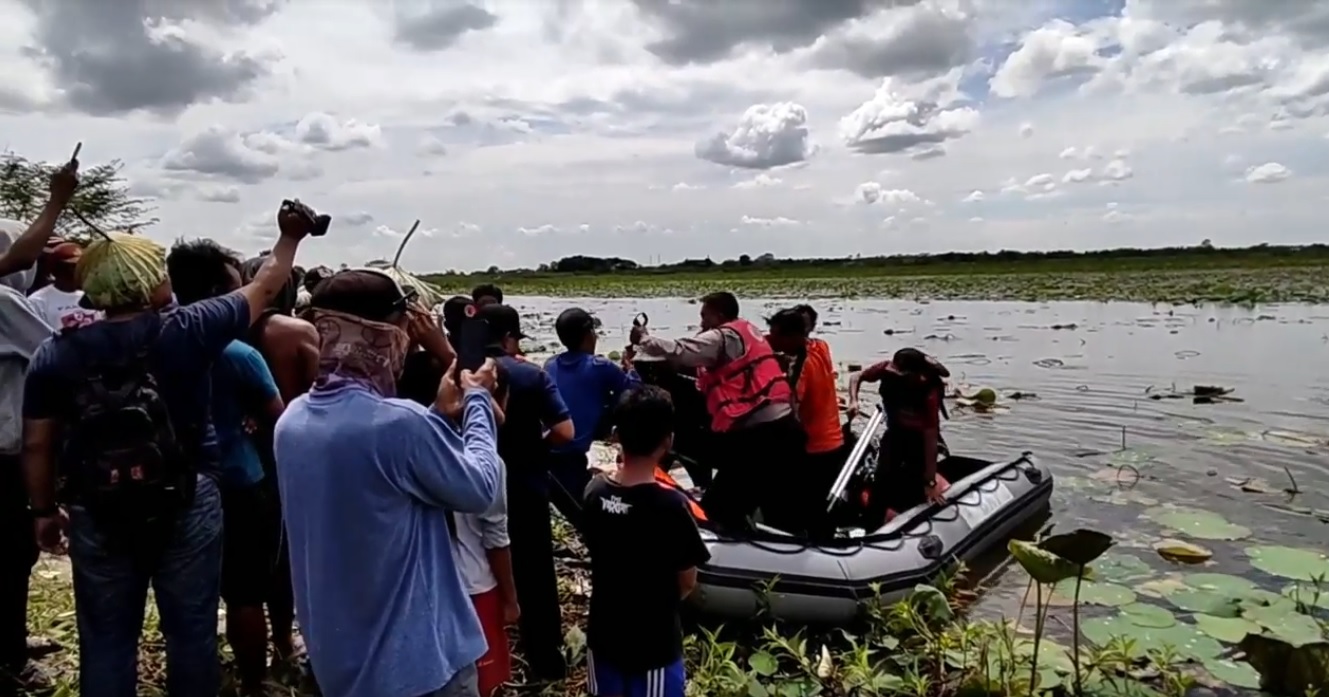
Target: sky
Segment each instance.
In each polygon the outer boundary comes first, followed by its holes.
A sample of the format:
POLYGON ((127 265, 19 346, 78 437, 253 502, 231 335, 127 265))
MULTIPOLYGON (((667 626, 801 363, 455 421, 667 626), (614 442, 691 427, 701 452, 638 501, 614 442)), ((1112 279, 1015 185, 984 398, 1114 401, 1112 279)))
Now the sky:
POLYGON ((120 159, 135 194, 150 199, 160 222, 144 233, 163 241, 206 236, 250 254, 271 245, 279 201, 296 197, 335 217, 330 234, 301 248, 301 264, 354 264, 392 256, 414 219, 422 225, 402 257, 402 267, 419 272, 532 266, 572 254, 624 257, 646 262, 756 255, 840 257, 957 251, 1316 242, 1329 163, 1329 3, 1301 0, 186 0, 0 0, 0 144, 28 158, 61 161, 80 140, 85 165, 120 159))

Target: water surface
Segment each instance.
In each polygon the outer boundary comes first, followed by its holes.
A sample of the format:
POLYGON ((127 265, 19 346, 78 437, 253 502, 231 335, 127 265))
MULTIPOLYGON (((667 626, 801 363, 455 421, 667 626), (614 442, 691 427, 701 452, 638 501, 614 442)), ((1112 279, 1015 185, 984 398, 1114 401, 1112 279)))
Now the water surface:
MULTIPOLYGON (((954 408, 944 430, 953 451, 992 459, 1011 458, 1028 449, 1058 477, 1052 517, 1060 531, 1086 526, 1112 533, 1132 552, 1157 564, 1148 546, 1164 533, 1139 514, 1157 503, 1173 502, 1212 510, 1253 531, 1253 539, 1292 547, 1324 548, 1329 532, 1329 344, 1329 307, 1306 305, 1267 306, 1252 310, 1224 307, 1183 309, 1128 303, 917 302, 882 300, 820 301, 818 335, 830 342, 844 385, 847 365, 879 361, 903 346, 917 346, 942 359, 964 390, 991 386, 1004 396, 1000 411, 988 415, 954 408), (1192 399, 1151 399, 1151 395, 1191 390, 1198 385, 1232 388, 1233 402, 1194 404, 1192 399), (1242 481, 1269 493, 1248 493, 1235 486, 1242 481), (1294 481, 1301 493, 1293 498, 1282 491, 1294 481), (1016 391, 1037 397, 1011 399, 1016 391)), ((698 305, 682 299, 580 299, 524 297, 510 300, 529 319, 526 331, 554 350, 552 319, 563 309, 577 304, 602 320, 602 353, 624 345, 633 315, 646 311, 654 334, 687 335, 697 332, 698 305)), ((1240 550, 1251 541, 1207 543, 1215 552, 1214 570, 1252 576, 1240 550)), ((792 301, 744 299, 744 315, 756 322, 792 301)), ((1022 579, 1000 584, 992 602, 1024 587, 1022 579)))

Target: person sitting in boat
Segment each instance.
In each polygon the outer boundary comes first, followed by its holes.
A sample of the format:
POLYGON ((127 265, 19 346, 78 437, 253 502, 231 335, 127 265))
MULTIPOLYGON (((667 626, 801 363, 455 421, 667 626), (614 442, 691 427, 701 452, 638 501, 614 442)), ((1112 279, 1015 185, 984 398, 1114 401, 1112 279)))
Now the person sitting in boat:
POLYGON ((791 504, 807 510, 801 518, 805 525, 813 523, 818 504, 822 504, 845 458, 845 439, 842 427, 833 367, 828 358, 828 353, 813 348, 808 334, 806 316, 797 307, 778 311, 768 319, 767 341, 773 350, 792 359, 786 373, 794 394, 793 405, 805 436, 805 462, 793 480, 787 483, 791 504))
POLYGON ((663 359, 673 368, 696 369, 698 389, 704 394, 715 438, 717 473, 701 502, 712 522, 723 527, 743 527, 762 504, 764 518, 771 525, 783 514, 766 482, 783 482, 782 471, 791 465, 789 454, 803 452, 804 434, 792 410, 792 391, 772 349, 755 325, 739 317, 739 302, 733 294, 719 291, 702 298, 700 311, 701 331, 697 336, 673 340, 649 335, 645 326, 633 326, 630 337, 640 357, 663 359))
POLYGON ((945 454, 939 423, 944 413, 944 380, 950 372, 934 358, 913 347, 898 350, 891 359, 870 366, 850 377, 848 412, 851 420, 859 410, 859 390, 863 382, 878 382, 888 430, 882 440, 882 451, 867 502, 869 520, 886 520, 925 501, 936 503, 943 502, 947 484, 937 471, 938 458, 945 454))

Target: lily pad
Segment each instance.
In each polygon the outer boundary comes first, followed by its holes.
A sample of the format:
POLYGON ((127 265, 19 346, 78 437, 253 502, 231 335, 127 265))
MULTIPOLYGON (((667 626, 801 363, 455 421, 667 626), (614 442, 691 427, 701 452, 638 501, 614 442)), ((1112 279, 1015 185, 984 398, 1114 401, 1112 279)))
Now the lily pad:
POLYGON ((1081 572, 1080 566, 1039 547, 1035 543, 1019 540, 1011 540, 1008 544, 1009 551, 1022 568, 1039 583, 1050 585, 1078 576, 1081 572))
POLYGON ((1240 616, 1242 609, 1239 598, 1235 598, 1219 592, 1189 588, 1181 588, 1163 595, 1168 601, 1181 610, 1196 613, 1208 614, 1218 617, 1234 618, 1240 616))
MULTIPOLYGON (((1079 599, 1081 604, 1116 607, 1133 603, 1136 599, 1136 593, 1128 587, 1117 584, 1093 581, 1085 581, 1081 584, 1079 599)), ((1055 585, 1053 591, 1055 597, 1065 599, 1065 605, 1073 602, 1075 595, 1075 579, 1071 578, 1063 581, 1055 585)))
POLYGON ((1186 564, 1198 564, 1209 560, 1213 555, 1212 551, 1198 545, 1175 539, 1165 539, 1155 544, 1154 549, 1160 556, 1169 561, 1186 564))
POLYGON ((1135 556, 1127 554, 1114 554, 1103 555, 1093 564, 1094 578, 1104 581, 1126 584, 1149 579, 1156 573, 1146 562, 1135 556))
POLYGON ((1247 655, 1251 665, 1261 674, 1260 689, 1277 694, 1303 696, 1313 695, 1312 690, 1329 683, 1329 642, 1323 641, 1301 646, 1294 646, 1277 638, 1263 635, 1248 635, 1238 647, 1247 655))
POLYGON ((1276 546, 1254 546, 1246 549, 1246 553, 1254 567, 1270 574, 1298 581, 1314 581, 1318 578, 1329 578, 1329 556, 1318 550, 1276 546))
POLYGON ((1234 644, 1239 643, 1248 633, 1261 634, 1263 630, 1259 624, 1242 617, 1220 617, 1204 614, 1196 614, 1194 618, 1197 628, 1205 634, 1225 643, 1234 644))
POLYGON ((1310 607, 1316 607, 1322 609, 1329 609, 1329 589, 1317 589, 1313 583, 1294 583, 1282 588, 1281 595, 1297 603, 1310 607))
POLYGON ((1086 566, 1099 558, 1114 545, 1113 537, 1103 533, 1087 529, 1078 529, 1069 533, 1049 536, 1037 542, 1039 547, 1079 566, 1086 566))
POLYGON ((1186 574, 1182 580, 1187 586, 1199 590, 1213 591, 1234 598, 1258 598, 1261 590, 1253 581, 1235 575, 1214 573, 1201 573, 1186 574))
POLYGON ((1202 662, 1204 669, 1212 677, 1224 685, 1248 689, 1258 689, 1260 685, 1260 674, 1249 663, 1224 659, 1210 659, 1202 662))
POLYGON ((1134 642, 1133 651, 1143 658, 1149 651, 1158 651, 1170 648, 1180 655, 1199 660, 1215 658, 1223 653, 1222 644, 1202 633, 1193 625, 1179 623, 1167 628, 1148 628, 1132 624, 1128 618, 1120 615, 1110 618, 1094 618, 1081 623, 1081 630, 1086 639, 1098 646, 1106 646, 1115 636, 1134 642))
POLYGON ((1163 598, 1171 593, 1191 588, 1182 581, 1180 576, 1174 575, 1164 577, 1146 581, 1135 586, 1138 593, 1145 596, 1155 598, 1163 598))
POLYGON ((1268 633, 1295 646, 1320 641, 1325 638, 1319 624, 1309 616, 1293 611, 1289 612, 1286 606, 1275 605, 1248 609, 1243 612, 1244 618, 1253 622, 1268 630, 1268 633))
POLYGON ((1206 540, 1239 540, 1251 535, 1251 531, 1246 527, 1230 523, 1223 517, 1213 512, 1190 508, 1165 506, 1147 510, 1145 515, 1160 525, 1183 533, 1192 538, 1206 540))
POLYGON ((1173 626, 1178 622, 1172 612, 1159 606, 1145 603, 1133 603, 1120 607, 1122 617, 1133 625, 1146 628, 1165 629, 1173 626))

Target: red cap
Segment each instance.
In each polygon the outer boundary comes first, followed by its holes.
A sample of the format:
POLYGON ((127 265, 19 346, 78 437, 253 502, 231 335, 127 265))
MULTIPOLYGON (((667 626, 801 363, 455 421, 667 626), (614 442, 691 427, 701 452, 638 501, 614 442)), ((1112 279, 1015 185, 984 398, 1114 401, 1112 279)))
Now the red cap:
POLYGON ((82 248, 77 244, 73 242, 61 242, 49 248, 47 255, 52 262, 59 263, 76 263, 81 256, 82 252, 82 248))

